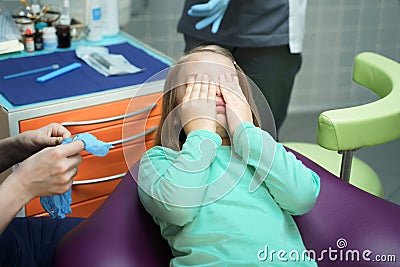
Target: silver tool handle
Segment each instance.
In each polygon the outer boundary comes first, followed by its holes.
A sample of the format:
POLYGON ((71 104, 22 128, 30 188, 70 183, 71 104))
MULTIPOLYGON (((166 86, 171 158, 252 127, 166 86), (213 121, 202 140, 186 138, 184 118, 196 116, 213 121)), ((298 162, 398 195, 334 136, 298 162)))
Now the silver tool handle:
POLYGON ((68 122, 64 122, 60 124, 66 127, 73 126, 88 125, 114 121, 135 116, 148 111, 151 110, 157 106, 156 102, 144 108, 125 115, 121 115, 112 117, 105 118, 93 120, 84 121, 68 122))

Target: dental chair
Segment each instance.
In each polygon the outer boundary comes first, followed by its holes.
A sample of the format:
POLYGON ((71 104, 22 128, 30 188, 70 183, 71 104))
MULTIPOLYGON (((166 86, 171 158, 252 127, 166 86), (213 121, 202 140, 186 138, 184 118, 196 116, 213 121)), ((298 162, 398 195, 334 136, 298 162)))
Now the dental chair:
MULTIPOLYGON (((315 171, 321 177, 321 189, 320 194, 315 205, 309 213, 295 218, 307 249, 315 251, 317 258, 323 258, 318 262, 318 266, 397 266, 400 259, 400 207, 392 203, 365 192, 339 179, 312 161, 296 152, 292 151, 304 164, 315 171), (388 256, 395 255, 397 262, 387 262, 383 264, 374 260, 376 255, 388 256), (348 259, 354 254, 358 253, 360 261, 353 261, 344 259, 340 262, 340 247, 343 255, 349 254, 348 259), (362 259, 362 254, 367 250, 371 251, 372 255, 367 255, 372 262, 367 262, 362 259), (326 253, 330 251, 336 250, 331 256, 326 253), (347 253, 348 249, 353 252, 347 253), (335 254, 338 259, 334 260, 335 254)), ((138 169, 138 163, 127 174, 103 205, 97 210, 90 217, 68 233, 60 243, 55 255, 54 262, 54 267, 164 267, 169 266, 169 260, 173 257, 166 241, 162 239, 159 228, 141 205, 138 197, 136 180, 138 169)), ((269 266, 264 262, 260 262, 260 266, 269 266)), ((254 257, 257 257, 257 251, 254 251, 254 257)))
MULTIPOLYGON (((369 193, 340 179, 315 161, 295 150, 286 148, 308 167, 316 172, 321 180, 321 191, 314 207, 307 214, 294 217, 308 251, 316 258, 318 265, 323 267, 338 266, 397 266, 400 259, 400 206, 369 193)), ((137 193, 137 184, 138 162, 130 170, 104 204, 87 219, 66 235, 60 243, 54 257, 54 267, 85 267, 89 266, 104 267, 133 267, 137 266, 156 267, 168 266, 172 255, 167 242, 162 239, 159 228, 141 205, 137 193)), ((374 129, 366 128, 365 123, 359 123, 358 129, 352 134, 354 128, 340 121, 347 120, 346 110, 340 111, 334 124, 320 118, 320 122, 335 128, 337 122, 340 127, 335 130, 338 134, 331 143, 326 140, 321 142, 332 148, 340 146, 343 150, 352 149, 362 144, 372 144, 371 137, 361 137, 362 132, 373 131, 372 135, 383 141, 389 137, 393 138, 398 137, 400 128, 399 113, 395 116, 390 116, 381 123, 377 117, 378 113, 387 113, 386 108, 395 104, 400 105, 398 88, 400 76, 400 66, 375 55, 369 53, 358 56, 356 60, 368 60, 370 80, 378 79, 379 83, 388 85, 386 90, 375 90, 383 99, 356 109, 352 108, 350 113, 374 122, 374 129), (378 62, 389 66, 390 77, 372 65, 378 62), (343 140, 342 131, 348 135, 350 140, 343 140), (373 111, 366 113, 364 107, 369 105, 373 111), (380 132, 389 128, 391 132, 380 132)), ((268 266, 268 262, 260 262, 260 266, 268 266)), ((257 257, 256 250, 253 257, 257 257)))
POLYGON ((318 145, 314 144, 289 142, 284 145, 295 150, 311 159, 342 179, 374 195, 383 197, 382 185, 378 176, 370 166, 352 155, 360 148, 383 144, 398 139, 400 135, 400 64, 377 54, 368 52, 358 54, 354 61, 353 76, 353 81, 375 93, 380 99, 371 103, 359 106, 341 109, 326 111, 319 115, 317 137, 318 145))

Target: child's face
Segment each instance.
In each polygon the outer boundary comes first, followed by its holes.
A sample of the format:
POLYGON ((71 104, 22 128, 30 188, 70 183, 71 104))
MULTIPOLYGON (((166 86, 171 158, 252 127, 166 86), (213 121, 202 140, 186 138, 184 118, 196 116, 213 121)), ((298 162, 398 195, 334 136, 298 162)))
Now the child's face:
MULTIPOLYGON (((218 78, 220 74, 236 74, 236 71, 232 61, 228 58, 222 55, 210 52, 199 52, 191 56, 180 71, 178 80, 182 83, 180 84, 185 84, 189 77, 193 77, 197 75, 207 75, 210 82, 218 84, 218 78)), ((223 138, 228 136, 226 130, 228 126, 226 116, 225 102, 218 85, 217 87, 216 94, 216 99, 217 125, 216 132, 223 138)), ((187 86, 183 85, 177 89, 177 98, 179 104, 182 104, 182 99, 185 93, 186 87, 187 86)))

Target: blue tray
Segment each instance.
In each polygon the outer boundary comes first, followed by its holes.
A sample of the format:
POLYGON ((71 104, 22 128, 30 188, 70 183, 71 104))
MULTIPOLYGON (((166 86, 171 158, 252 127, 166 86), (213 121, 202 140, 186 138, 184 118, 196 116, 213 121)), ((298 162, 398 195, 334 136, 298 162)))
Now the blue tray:
POLYGON ((75 51, 57 52, 42 55, 19 58, 11 58, 0 61, 0 77, 11 74, 56 64, 62 67, 75 62, 81 62, 83 67, 43 83, 36 82, 36 78, 47 72, 6 80, 0 78, 0 92, 13 106, 18 106, 82 95, 102 91, 134 85, 141 84, 160 71, 168 67, 168 65, 143 50, 128 43, 122 43, 115 45, 107 46, 111 54, 121 54, 125 56, 130 63, 145 70, 141 72, 127 75, 105 77, 76 57, 75 51))

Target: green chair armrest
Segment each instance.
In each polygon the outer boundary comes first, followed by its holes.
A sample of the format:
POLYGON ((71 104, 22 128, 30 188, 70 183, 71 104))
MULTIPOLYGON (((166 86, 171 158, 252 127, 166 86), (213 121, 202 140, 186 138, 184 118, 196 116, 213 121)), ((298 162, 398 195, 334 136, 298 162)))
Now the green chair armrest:
POLYGON ((327 149, 339 151, 344 150, 351 150, 367 146, 371 146, 385 143, 400 138, 400 64, 394 61, 380 55, 368 52, 365 52, 358 55, 355 59, 353 73, 353 80, 363 86, 376 93, 381 99, 371 103, 353 107, 326 111, 320 114, 318 121, 318 125, 317 140, 319 145, 327 149))

